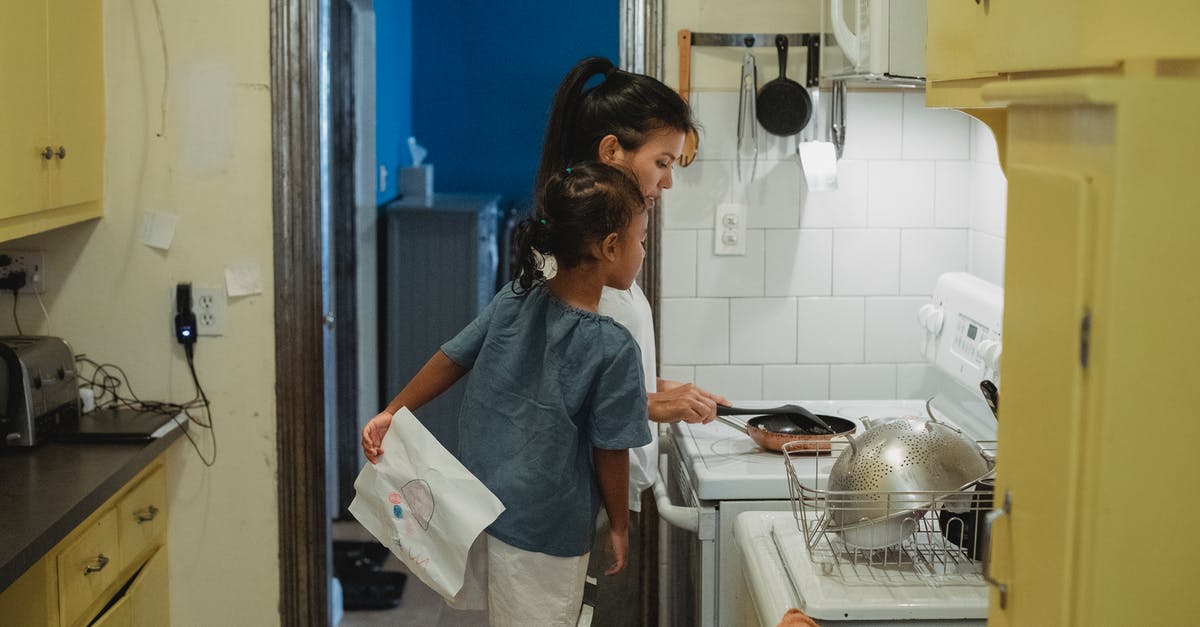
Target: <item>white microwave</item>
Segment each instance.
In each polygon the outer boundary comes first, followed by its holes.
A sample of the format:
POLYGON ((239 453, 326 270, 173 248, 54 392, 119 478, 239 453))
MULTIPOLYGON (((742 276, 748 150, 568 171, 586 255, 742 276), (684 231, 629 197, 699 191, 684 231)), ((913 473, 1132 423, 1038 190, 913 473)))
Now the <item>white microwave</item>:
POLYGON ((916 86, 923 85, 925 76, 926 0, 826 0, 822 5, 822 21, 825 38, 821 61, 822 78, 848 81, 853 84, 878 83, 916 86))

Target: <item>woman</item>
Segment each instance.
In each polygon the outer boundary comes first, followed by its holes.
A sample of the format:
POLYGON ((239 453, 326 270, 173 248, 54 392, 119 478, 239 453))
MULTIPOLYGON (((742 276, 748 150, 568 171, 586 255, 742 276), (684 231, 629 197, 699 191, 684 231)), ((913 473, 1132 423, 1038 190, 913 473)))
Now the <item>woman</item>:
MULTIPOLYGON (((676 92, 652 77, 620 70, 607 59, 592 56, 577 63, 561 81, 551 107, 537 179, 539 190, 552 176, 575 163, 596 160, 628 170, 637 178, 643 194, 657 204, 663 190, 672 187, 672 167, 681 159, 686 136, 696 131, 689 107, 676 92)), ((728 404, 727 400, 693 385, 657 377, 654 329, 649 302, 636 282, 629 290, 604 289, 599 312, 612 317, 629 329, 641 349, 647 384, 648 410, 650 421, 706 423, 716 418, 716 404, 728 404)), ((657 478, 657 437, 652 443, 631 451, 630 490, 630 510, 640 512, 640 493, 657 478)))

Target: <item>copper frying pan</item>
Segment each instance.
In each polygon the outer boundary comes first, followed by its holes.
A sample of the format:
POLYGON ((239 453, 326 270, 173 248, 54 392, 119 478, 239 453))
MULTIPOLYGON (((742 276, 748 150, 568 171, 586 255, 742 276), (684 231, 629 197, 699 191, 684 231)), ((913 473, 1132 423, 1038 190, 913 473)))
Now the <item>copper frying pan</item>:
POLYGON ((789 442, 800 442, 804 444, 791 447, 791 451, 801 450, 816 453, 828 453, 831 448, 830 441, 832 437, 849 435, 855 433, 855 425, 850 420, 836 416, 820 415, 834 429, 835 433, 830 434, 804 424, 799 424, 789 414, 773 414, 759 416, 743 421, 728 415, 718 415, 716 419, 747 434, 757 445, 766 450, 781 453, 783 445, 789 442))

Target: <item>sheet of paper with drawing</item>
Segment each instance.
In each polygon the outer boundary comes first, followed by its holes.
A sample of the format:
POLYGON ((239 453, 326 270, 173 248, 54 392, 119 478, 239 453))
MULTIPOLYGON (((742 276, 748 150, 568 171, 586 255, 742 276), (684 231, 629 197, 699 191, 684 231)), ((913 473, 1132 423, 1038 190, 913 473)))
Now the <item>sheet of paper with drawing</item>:
POLYGON ((354 517, 425 583, 444 597, 453 597, 463 586, 468 552, 476 537, 504 511, 503 504, 425 429, 407 408, 401 408, 395 415, 382 444, 384 452, 376 464, 366 463, 355 481, 356 494, 349 508, 354 517))

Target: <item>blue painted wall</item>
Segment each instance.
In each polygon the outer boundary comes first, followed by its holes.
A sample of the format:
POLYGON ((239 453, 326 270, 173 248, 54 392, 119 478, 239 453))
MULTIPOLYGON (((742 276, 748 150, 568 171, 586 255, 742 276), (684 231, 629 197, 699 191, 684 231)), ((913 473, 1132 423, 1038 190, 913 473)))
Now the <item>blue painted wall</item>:
POLYGON ((598 55, 619 59, 619 0, 496 2, 492 0, 457 0, 450 2, 376 0, 378 159, 389 168, 388 189, 378 195, 381 203, 396 197, 394 167, 411 164, 405 140, 412 134, 429 152, 426 162, 434 165, 437 192, 502 193, 509 201, 529 202, 548 108, 556 86, 568 69, 583 56, 598 55), (407 75, 409 85, 388 85, 389 81, 404 81, 407 75))
POLYGON ((406 142, 412 133, 413 111, 413 0, 377 0, 374 4, 376 16, 376 144, 377 162, 387 173, 378 172, 380 186, 377 190, 377 202, 381 204, 397 197, 397 168, 412 164, 406 142))

